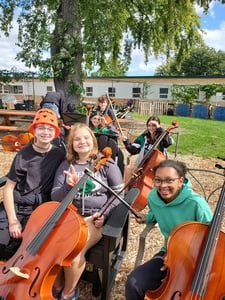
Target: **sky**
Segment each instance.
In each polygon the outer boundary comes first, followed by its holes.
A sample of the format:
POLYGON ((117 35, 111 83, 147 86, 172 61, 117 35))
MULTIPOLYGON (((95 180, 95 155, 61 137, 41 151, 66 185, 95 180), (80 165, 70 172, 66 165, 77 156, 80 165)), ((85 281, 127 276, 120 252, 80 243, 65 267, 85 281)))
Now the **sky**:
MULTIPOLYGON (((201 17, 202 28, 205 33, 203 36, 203 38, 207 46, 215 48, 217 51, 220 50, 225 51, 225 4, 221 5, 219 1, 215 1, 210 4, 208 15, 204 16, 202 9, 196 7, 197 12, 201 17)), ((23 71, 27 70, 22 62, 16 61, 15 58, 16 54, 20 49, 16 46, 17 34, 17 26, 16 22, 14 22, 12 31, 8 39, 0 31, 0 69, 7 69, 5 70, 15 69, 18 71, 23 71)), ((165 58, 161 56, 157 59, 154 57, 149 57, 149 62, 145 65, 143 51, 137 49, 133 50, 132 61, 128 71, 126 74, 128 76, 153 76, 156 69, 159 65, 165 62, 165 58)))

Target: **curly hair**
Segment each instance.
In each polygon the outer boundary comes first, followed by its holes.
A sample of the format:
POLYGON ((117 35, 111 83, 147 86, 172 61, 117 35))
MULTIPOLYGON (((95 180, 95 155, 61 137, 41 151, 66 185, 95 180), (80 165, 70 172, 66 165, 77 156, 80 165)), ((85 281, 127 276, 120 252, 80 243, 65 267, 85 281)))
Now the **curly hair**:
POLYGON ((68 136, 67 145, 67 153, 66 157, 69 162, 71 162, 75 161, 79 159, 79 156, 77 152, 75 150, 74 152, 73 144, 74 136, 75 136, 78 129, 83 129, 87 130, 90 134, 92 138, 93 142, 93 148, 91 152, 90 150, 90 154, 89 157, 93 157, 92 156, 97 154, 98 152, 98 146, 97 141, 93 132, 86 124, 80 123, 74 123, 76 124, 72 125, 68 136))
POLYGON ((185 164, 185 163, 179 161, 171 160, 168 159, 168 160, 161 161, 160 163, 153 168, 153 172, 155 176, 156 171, 160 168, 170 167, 176 170, 177 173, 179 177, 183 177, 184 178, 187 172, 187 168, 185 164))

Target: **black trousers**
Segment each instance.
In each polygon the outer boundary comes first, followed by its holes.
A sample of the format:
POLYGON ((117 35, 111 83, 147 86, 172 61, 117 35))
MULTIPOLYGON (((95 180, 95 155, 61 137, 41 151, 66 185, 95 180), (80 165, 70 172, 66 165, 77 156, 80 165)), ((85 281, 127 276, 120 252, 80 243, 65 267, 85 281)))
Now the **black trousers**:
POLYGON ((166 277, 167 270, 163 271, 160 271, 160 269, 164 264, 164 260, 163 255, 164 257, 165 252, 161 251, 155 255, 152 259, 142 265, 139 266, 135 269, 131 273, 128 277, 126 284, 126 300, 143 300, 145 296, 145 292, 149 290, 154 290, 158 288, 161 284, 162 283, 162 279, 166 277))

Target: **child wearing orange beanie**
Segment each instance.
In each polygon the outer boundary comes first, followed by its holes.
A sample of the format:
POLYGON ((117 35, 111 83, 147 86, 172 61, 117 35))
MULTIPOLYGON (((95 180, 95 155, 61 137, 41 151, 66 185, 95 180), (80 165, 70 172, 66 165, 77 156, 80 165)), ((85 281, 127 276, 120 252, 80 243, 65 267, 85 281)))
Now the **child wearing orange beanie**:
POLYGON ((60 132, 57 115, 51 109, 43 108, 37 112, 33 122, 29 127, 29 132, 35 136, 34 143, 28 145, 17 153, 14 159, 9 172, 8 177, 3 193, 3 201, 0 205, 0 248, 1 258, 8 259, 16 250, 20 244, 21 240, 21 234, 26 224, 29 217, 35 208, 44 202, 52 200, 50 196, 55 173, 60 163, 64 160, 65 156, 63 151, 51 143, 53 139, 59 136, 60 132))

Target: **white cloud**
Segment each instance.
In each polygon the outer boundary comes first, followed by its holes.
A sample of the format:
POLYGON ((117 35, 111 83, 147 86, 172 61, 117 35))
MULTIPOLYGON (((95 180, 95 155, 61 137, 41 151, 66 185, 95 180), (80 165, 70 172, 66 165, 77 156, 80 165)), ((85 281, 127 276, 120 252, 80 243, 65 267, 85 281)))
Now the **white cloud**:
POLYGON ((215 48, 217 51, 220 50, 225 51, 225 44, 224 40, 225 32, 225 22, 221 23, 221 24, 219 29, 212 30, 206 29, 204 29, 205 33, 203 36, 204 40, 207 45, 207 46, 215 48))
POLYGON ((134 76, 136 75, 134 74, 146 76, 150 76, 154 74, 156 68, 160 65, 165 61, 165 57, 161 56, 157 58, 154 56, 153 55, 148 58, 148 61, 146 65, 145 62, 145 58, 143 50, 139 49, 135 49, 132 53, 132 62, 127 73, 127 75, 134 76))
MULTIPOLYGON (((18 46, 16 46, 18 26, 15 20, 9 37, 5 37, 0 31, 0 69, 5 69, 9 70, 15 67, 19 71, 23 71, 28 70, 22 62, 16 60, 15 57, 19 50, 18 46)), ((161 56, 158 58, 153 57, 155 56, 150 56, 147 64, 145 64, 145 59, 143 50, 135 49, 132 54, 132 61, 128 71, 126 75, 135 76, 150 76, 154 75, 155 69, 160 65, 165 62, 165 57, 161 56)), ((205 25, 203 10, 198 6, 196 6, 196 10, 202 18, 202 26, 204 31, 203 38, 208 46, 220 50, 225 51, 225 45, 224 41, 225 31, 225 21, 221 20, 220 26, 219 24, 216 29, 204 29, 205 25)), ((216 2, 212 1, 209 8, 208 17, 216 18, 216 12, 218 8, 216 2)), ((50 55, 45 51, 43 55, 45 58, 50 55)))
MULTIPOLYGON (((215 12, 214 8, 216 3, 212 1, 213 2, 210 2, 208 11, 208 15, 209 15, 214 18, 215 16, 215 12)), ((203 16, 205 15, 204 13, 204 9, 198 5, 195 5, 195 9, 197 13, 199 16, 203 16)))

